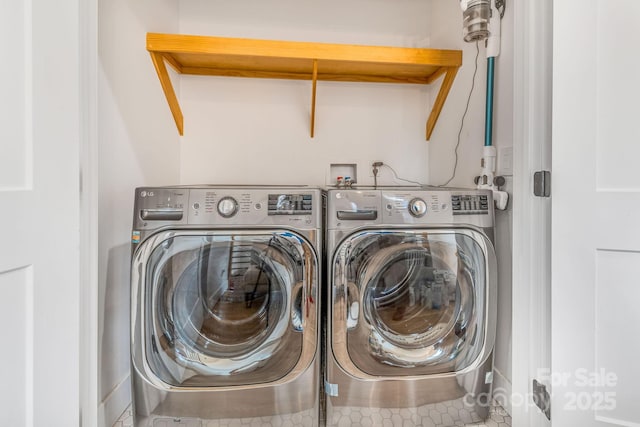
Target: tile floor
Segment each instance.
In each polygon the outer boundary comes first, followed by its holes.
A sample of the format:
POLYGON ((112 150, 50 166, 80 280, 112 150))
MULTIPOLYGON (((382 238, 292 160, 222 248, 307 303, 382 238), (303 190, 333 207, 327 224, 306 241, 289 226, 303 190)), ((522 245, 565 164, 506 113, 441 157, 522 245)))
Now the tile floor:
MULTIPOLYGON (((450 423, 446 421, 447 413, 451 408, 442 407, 440 416, 430 417, 440 422, 431 424, 436 427, 470 426, 481 427, 511 427, 511 417, 503 408, 495 403, 490 410, 490 416, 487 420, 465 424, 459 421, 454 423, 450 423)), ((235 426, 239 427, 248 426, 273 426, 272 422, 261 423, 259 419, 237 419, 232 421, 222 422, 215 421, 183 420, 166 427, 203 427, 226 426, 230 427, 235 426)), ((390 411, 390 417, 381 419, 382 423, 374 420, 366 425, 377 426, 402 427, 410 425, 414 425, 410 419, 404 419, 401 413, 394 414, 390 411)), ((130 407, 123 414, 113 427, 133 427, 133 420, 130 407)), ((294 419, 289 420, 283 418, 278 425, 285 426, 296 427, 303 424, 294 419)), ((360 426, 365 426, 364 422, 362 423, 356 423, 360 426)), ((166 421, 162 426, 165 427, 166 421)))

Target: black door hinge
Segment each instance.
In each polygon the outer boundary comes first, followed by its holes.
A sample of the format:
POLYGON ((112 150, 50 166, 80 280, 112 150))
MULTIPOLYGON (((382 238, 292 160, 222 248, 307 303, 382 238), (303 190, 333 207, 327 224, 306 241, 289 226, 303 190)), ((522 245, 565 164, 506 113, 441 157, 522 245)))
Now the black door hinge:
POLYGON ((551 193, 551 173, 548 171, 539 171, 534 173, 534 195, 540 197, 550 197, 551 193))

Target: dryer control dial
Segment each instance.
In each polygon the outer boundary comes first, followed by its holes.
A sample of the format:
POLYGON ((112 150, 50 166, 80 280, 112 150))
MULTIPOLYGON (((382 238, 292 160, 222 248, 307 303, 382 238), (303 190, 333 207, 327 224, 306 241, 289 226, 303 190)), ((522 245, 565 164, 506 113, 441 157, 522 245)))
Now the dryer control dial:
POLYGON ((238 209, 238 203, 233 197, 227 196, 220 199, 217 205, 217 210, 220 215, 225 218, 229 218, 233 216, 237 213, 238 209))
POLYGON ((425 215, 427 211, 427 205, 425 201, 419 198, 415 198, 410 201, 408 206, 410 214, 415 217, 419 218, 425 215))

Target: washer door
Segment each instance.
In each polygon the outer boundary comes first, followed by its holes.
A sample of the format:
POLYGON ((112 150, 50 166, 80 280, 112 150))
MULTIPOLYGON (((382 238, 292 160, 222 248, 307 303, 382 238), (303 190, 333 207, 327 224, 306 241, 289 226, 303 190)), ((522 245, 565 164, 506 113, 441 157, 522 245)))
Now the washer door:
POLYGON ((332 317, 332 346, 334 354, 343 368, 355 376, 363 373, 374 376, 396 376, 419 375, 462 371, 478 360, 486 358, 494 343, 486 343, 489 279, 488 268, 490 256, 495 263, 491 243, 481 234, 472 230, 428 230, 395 231, 384 230, 360 232, 344 240, 337 249, 333 262, 332 317))
POLYGON ((304 339, 305 334, 316 336, 316 264, 314 251, 306 240, 292 232, 283 232, 244 234, 221 234, 210 232, 177 232, 163 233, 144 242, 138 250, 148 254, 142 262, 144 270, 142 300, 144 305, 142 325, 145 329, 142 334, 148 367, 161 382, 175 386, 189 387, 242 385, 271 382, 283 378, 305 359, 303 352, 314 354, 316 339, 304 339))

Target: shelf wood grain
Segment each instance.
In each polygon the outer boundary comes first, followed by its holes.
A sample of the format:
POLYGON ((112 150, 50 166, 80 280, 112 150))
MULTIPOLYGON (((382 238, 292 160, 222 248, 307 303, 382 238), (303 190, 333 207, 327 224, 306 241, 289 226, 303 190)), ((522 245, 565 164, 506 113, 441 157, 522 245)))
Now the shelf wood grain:
POLYGON ((373 46, 264 40, 171 34, 147 33, 147 46, 180 134, 183 134, 182 113, 163 60, 181 74, 259 78, 312 80, 311 137, 314 133, 316 88, 316 81, 370 82, 376 83, 430 84, 445 75, 427 122, 426 139, 430 138, 440 113, 462 61, 462 51, 450 50, 373 46))

